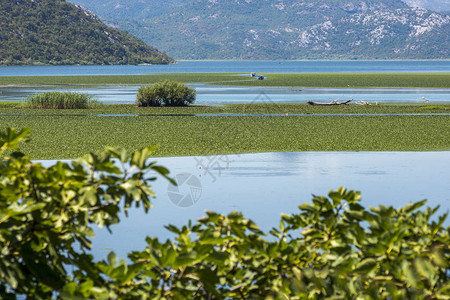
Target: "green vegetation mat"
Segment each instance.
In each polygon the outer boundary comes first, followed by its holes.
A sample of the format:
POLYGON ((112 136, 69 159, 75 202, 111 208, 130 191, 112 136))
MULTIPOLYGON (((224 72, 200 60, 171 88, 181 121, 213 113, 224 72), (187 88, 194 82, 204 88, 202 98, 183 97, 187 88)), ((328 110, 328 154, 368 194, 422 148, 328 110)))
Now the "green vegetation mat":
POLYGON ((450 73, 381 73, 377 74, 371 73, 327 73, 281 74, 264 74, 267 80, 255 80, 241 74, 225 73, 188 73, 186 74, 166 74, 132 75, 88 76, 30 76, 0 77, 0 85, 141 85, 154 83, 161 80, 173 80, 185 83, 206 83, 222 85, 286 87, 337 87, 341 88, 388 87, 416 87, 439 88, 450 88, 450 73))
POLYGON ((369 116, 351 115, 351 113, 387 113, 448 112, 450 105, 396 105, 364 106, 352 105, 340 107, 317 107, 286 104, 275 107, 247 106, 246 112, 257 113, 277 109, 288 109, 292 113, 336 113, 349 112, 348 116, 195 116, 192 113, 201 113, 242 112, 246 105, 229 105, 221 107, 139 108, 128 105, 106 105, 96 109, 76 110, 56 110, 8 108, 0 108, 0 128, 13 127, 20 128, 31 127, 31 141, 23 145, 22 149, 34 159, 64 159, 80 157, 88 152, 99 152, 106 146, 121 147, 131 150, 146 146, 160 144, 157 156, 211 155, 216 154, 270 152, 268 151, 427 151, 450 150, 450 114, 421 116, 369 116), (123 114, 142 114, 139 116, 97 116, 108 113, 123 114))
POLYGON ((312 73, 308 74, 266 74, 267 80, 235 82, 233 85, 247 86, 296 87, 324 87, 347 88, 369 88, 392 87, 418 87, 441 88, 450 88, 450 73, 342 73, 338 74, 334 73, 312 73))
POLYGON ((195 105, 184 107, 138 107, 132 104, 94 104, 91 109, 35 109, 25 107, 25 103, 11 102, 0 102, 0 116, 11 115, 20 115, 24 116, 37 115, 43 116, 54 115, 62 115, 95 116, 101 114, 129 114, 146 116, 147 115, 184 115, 207 114, 312 114, 412 114, 435 113, 443 113, 450 114, 450 103, 437 104, 433 103, 409 104, 395 104, 363 105, 356 104, 333 106, 313 106, 306 104, 266 104, 262 103, 242 104, 230 104, 218 106, 207 106, 195 105))
POLYGON ((151 84, 163 80, 172 80, 185 83, 222 82, 242 80, 249 80, 249 77, 239 76, 237 74, 219 73, 221 74, 213 73, 193 73, 181 74, 178 73, 174 74, 160 74, 138 75, 129 75, 85 76, 22 76, 0 77, 0 85, 138 85, 151 84))

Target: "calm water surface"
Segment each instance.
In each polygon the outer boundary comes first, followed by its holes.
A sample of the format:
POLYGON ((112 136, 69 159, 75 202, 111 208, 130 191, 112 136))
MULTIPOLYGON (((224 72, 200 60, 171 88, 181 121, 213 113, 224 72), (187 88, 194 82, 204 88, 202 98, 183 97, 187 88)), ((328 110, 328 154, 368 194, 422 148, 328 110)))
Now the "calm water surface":
POLYGON ((450 72, 450 61, 180 61, 176 64, 172 65, 156 65, 134 66, 125 65, 121 66, 16 66, 0 67, 0 76, 53 76, 76 75, 136 75, 154 73, 244 73, 256 72, 260 73, 277 72, 302 73, 329 73, 368 72, 450 72))
MULTIPOLYGON (((337 88, 282 88, 209 86, 201 84, 192 84, 191 86, 195 87, 197 92, 197 99, 195 104, 202 105, 216 105, 227 104, 272 102, 277 103, 304 103, 309 100, 328 102, 332 100, 339 100, 354 99, 355 101, 382 102, 399 102, 417 103, 424 102, 424 98, 431 102, 438 103, 450 102, 450 89, 402 88, 353 89, 337 88)), ((87 93, 103 103, 112 104, 130 104, 134 103, 139 86, 101 86, 98 87, 0 87, 0 101, 23 101, 28 96, 33 94, 54 91, 87 93)))
POLYGON ((114 234, 110 234, 105 230, 97 230, 93 245, 93 254, 99 258, 104 258, 112 249, 122 257, 129 251, 134 249, 139 250, 145 248, 145 236, 156 236, 164 240, 172 236, 162 226, 168 224, 183 225, 204 215, 205 210, 211 210, 226 214, 234 210, 242 211, 246 217, 253 219, 265 232, 278 224, 280 214, 298 212, 297 205, 311 200, 311 194, 326 195, 329 190, 342 186, 362 192, 362 204, 366 206, 391 205, 399 207, 428 198, 430 206, 441 206, 439 216, 450 209, 450 152, 291 152, 202 157, 157 158, 159 163, 169 168, 171 175, 181 180, 188 179, 184 182, 179 181, 179 190, 170 188, 168 182, 162 179, 156 180, 154 188, 158 197, 152 201, 154 206, 147 215, 140 210, 133 210, 128 218, 123 218, 120 224, 112 228, 114 234))
MULTIPOLYGON (((331 73, 364 72, 374 73, 381 72, 450 72, 450 61, 182 61, 177 64, 171 65, 129 66, 20 66, 0 67, 0 76, 54 76, 77 75, 132 75, 156 73, 169 73, 224 72, 248 74, 252 72, 263 73, 271 72, 296 73, 313 73, 320 72, 331 73)), ((396 89, 330 89, 298 88, 294 89, 284 88, 230 87, 208 86, 200 84, 193 84, 198 94, 196 104, 203 105, 216 105, 230 103, 248 103, 260 100, 262 94, 268 102, 303 103, 309 100, 316 101, 324 101, 352 99, 356 101, 383 102, 424 102, 423 97, 433 102, 450 102, 450 89, 396 89)), ((57 87, 0 87, 0 101, 23 101, 28 95, 50 91, 71 91, 89 94, 104 103, 133 103, 139 86, 122 86, 78 87, 61 86, 57 87)))

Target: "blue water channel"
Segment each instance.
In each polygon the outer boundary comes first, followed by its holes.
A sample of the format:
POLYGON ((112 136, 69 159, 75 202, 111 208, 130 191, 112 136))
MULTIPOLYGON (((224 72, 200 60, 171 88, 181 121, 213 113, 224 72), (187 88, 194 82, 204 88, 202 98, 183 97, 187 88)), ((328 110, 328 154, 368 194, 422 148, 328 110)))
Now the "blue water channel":
MULTIPOLYGON (((200 84, 191 84, 197 91, 196 105, 214 105, 248 103, 306 103, 307 101, 328 102, 335 100, 341 101, 354 98, 354 103, 362 101, 373 103, 386 103, 390 102, 403 103, 423 103, 427 100, 431 103, 443 103, 450 102, 450 89, 404 88, 381 88, 359 89, 333 88, 292 88, 212 86, 200 84)), ((134 103, 139 86, 113 86, 79 87, 58 86, 54 87, 15 87, 5 86, 0 88, 0 101, 15 101, 20 102, 25 100, 27 96, 38 93, 54 91, 87 93, 102 103, 111 104, 130 104, 134 103)))

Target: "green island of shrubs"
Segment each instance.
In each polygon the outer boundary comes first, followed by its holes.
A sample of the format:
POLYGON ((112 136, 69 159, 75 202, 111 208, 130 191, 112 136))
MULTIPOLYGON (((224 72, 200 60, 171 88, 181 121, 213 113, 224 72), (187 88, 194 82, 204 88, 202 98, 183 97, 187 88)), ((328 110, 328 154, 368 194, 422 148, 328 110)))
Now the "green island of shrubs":
POLYGON ((182 83, 168 80, 163 80, 151 85, 141 87, 138 91, 135 103, 140 107, 155 106, 186 106, 193 103, 196 98, 196 92, 194 88, 191 88, 182 83))
MULTIPOLYGON (((138 91, 135 102, 139 107, 172 106, 186 106, 193 103, 196 99, 196 92, 194 88, 191 88, 180 82, 165 80, 156 83, 152 85, 142 86, 138 91)), ((72 92, 44 92, 46 93, 35 94, 28 97, 26 101, 27 105, 32 108, 51 109, 87 109, 99 104, 99 102, 87 94, 84 94, 72 92)))

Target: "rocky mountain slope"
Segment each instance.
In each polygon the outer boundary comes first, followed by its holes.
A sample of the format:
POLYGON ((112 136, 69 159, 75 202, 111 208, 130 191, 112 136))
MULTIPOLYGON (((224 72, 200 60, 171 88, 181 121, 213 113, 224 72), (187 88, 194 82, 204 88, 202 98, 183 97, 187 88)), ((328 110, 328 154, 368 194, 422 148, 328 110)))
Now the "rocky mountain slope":
POLYGON ((443 11, 450 11, 450 0, 403 0, 405 3, 412 7, 418 7, 440 12, 443 11))
MULTIPOLYGON (((111 20, 121 28, 125 29, 179 59, 444 59, 449 58, 450 38, 450 17, 422 8, 411 8, 400 0, 210 0, 194 0, 165 14, 154 16, 117 20, 111 20)), ((155 0, 154 5, 161 1, 155 0)))
POLYGON ((90 11, 61 0, 0 0, 0 64, 6 65, 17 64, 133 64, 146 63, 165 64, 174 61, 165 54, 151 47, 128 33, 106 26, 90 11))

